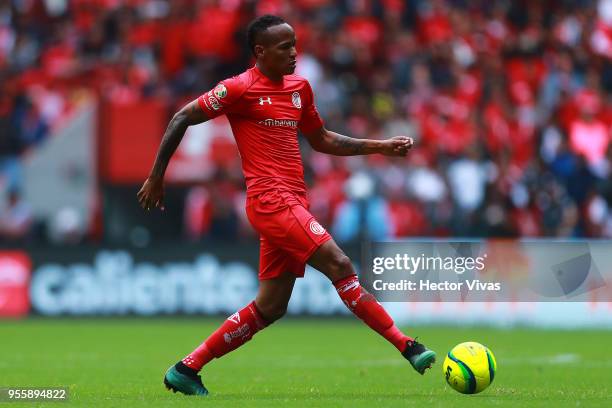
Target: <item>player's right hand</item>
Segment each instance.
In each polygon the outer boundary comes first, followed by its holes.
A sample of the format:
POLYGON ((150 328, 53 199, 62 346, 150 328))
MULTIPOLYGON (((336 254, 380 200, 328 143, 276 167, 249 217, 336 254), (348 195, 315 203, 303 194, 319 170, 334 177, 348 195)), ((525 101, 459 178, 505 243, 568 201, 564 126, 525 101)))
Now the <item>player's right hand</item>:
POLYGON ((156 177, 148 177, 145 181, 137 195, 139 203, 143 209, 148 210, 155 208, 160 208, 163 212, 165 209, 163 202, 164 198, 163 179, 156 177))
POLYGON ((381 152, 383 155, 390 156, 396 156, 405 157, 414 144, 414 140, 410 137, 404 136, 396 136, 389 139, 383 141, 383 144, 381 152))

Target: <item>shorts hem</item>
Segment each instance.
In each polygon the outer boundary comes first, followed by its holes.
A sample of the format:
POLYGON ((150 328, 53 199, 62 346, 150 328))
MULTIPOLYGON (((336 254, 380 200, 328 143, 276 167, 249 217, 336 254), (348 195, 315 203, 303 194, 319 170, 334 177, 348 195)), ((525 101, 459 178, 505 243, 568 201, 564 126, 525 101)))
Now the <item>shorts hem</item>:
POLYGON ((321 241, 314 243, 314 245, 307 251, 305 253, 299 260, 301 261, 299 262, 306 264, 308 260, 318 248, 322 247, 321 246, 332 238, 330 234, 329 233, 324 237, 323 237, 321 241))
MULTIPOLYGON (((271 276, 261 277, 258 273, 258 281, 262 281, 274 279, 279 277, 282 275, 271 276)), ((304 274, 298 274, 288 271, 297 278, 304 278, 304 274)))

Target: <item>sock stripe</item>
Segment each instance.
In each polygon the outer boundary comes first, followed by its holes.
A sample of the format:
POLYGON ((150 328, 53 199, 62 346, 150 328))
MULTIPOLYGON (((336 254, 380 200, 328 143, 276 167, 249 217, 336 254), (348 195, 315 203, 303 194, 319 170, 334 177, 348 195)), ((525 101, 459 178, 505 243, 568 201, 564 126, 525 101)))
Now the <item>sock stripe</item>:
POLYGON ((340 279, 334 283, 337 293, 341 296, 346 292, 358 288, 360 284, 357 276, 353 274, 347 277, 340 279))
POLYGON ((252 314, 256 320, 259 329, 262 329, 270 325, 270 323, 261 312, 254 301, 252 301, 249 305, 249 310, 252 314))
POLYGON ((346 281, 352 280, 357 278, 357 275, 355 274, 351 274, 351 275, 344 277, 332 282, 335 287, 337 287, 346 281))

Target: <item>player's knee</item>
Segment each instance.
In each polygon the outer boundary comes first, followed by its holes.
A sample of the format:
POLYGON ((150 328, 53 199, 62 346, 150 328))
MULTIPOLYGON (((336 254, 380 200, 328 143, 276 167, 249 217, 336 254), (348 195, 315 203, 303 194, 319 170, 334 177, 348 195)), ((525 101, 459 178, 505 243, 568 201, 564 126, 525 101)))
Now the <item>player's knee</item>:
POLYGON ((339 253, 341 254, 334 255, 329 265, 329 270, 328 277, 333 281, 341 279, 350 275, 354 273, 353 271, 352 264, 350 258, 343 253, 339 253))

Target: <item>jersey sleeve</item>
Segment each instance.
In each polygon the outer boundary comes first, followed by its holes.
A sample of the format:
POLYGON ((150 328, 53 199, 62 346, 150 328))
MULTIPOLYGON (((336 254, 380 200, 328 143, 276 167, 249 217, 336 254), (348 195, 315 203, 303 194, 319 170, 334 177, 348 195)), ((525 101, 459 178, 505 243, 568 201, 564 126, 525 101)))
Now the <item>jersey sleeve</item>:
POLYGON ((310 85, 306 80, 304 91, 304 103, 302 116, 298 125, 298 128, 304 133, 308 133, 312 132, 321 128, 324 124, 314 103, 314 95, 310 85))
POLYGON ((240 77, 233 77, 220 82, 211 90, 198 97, 198 103, 201 108, 207 115, 211 119, 230 112, 247 88, 240 77))

